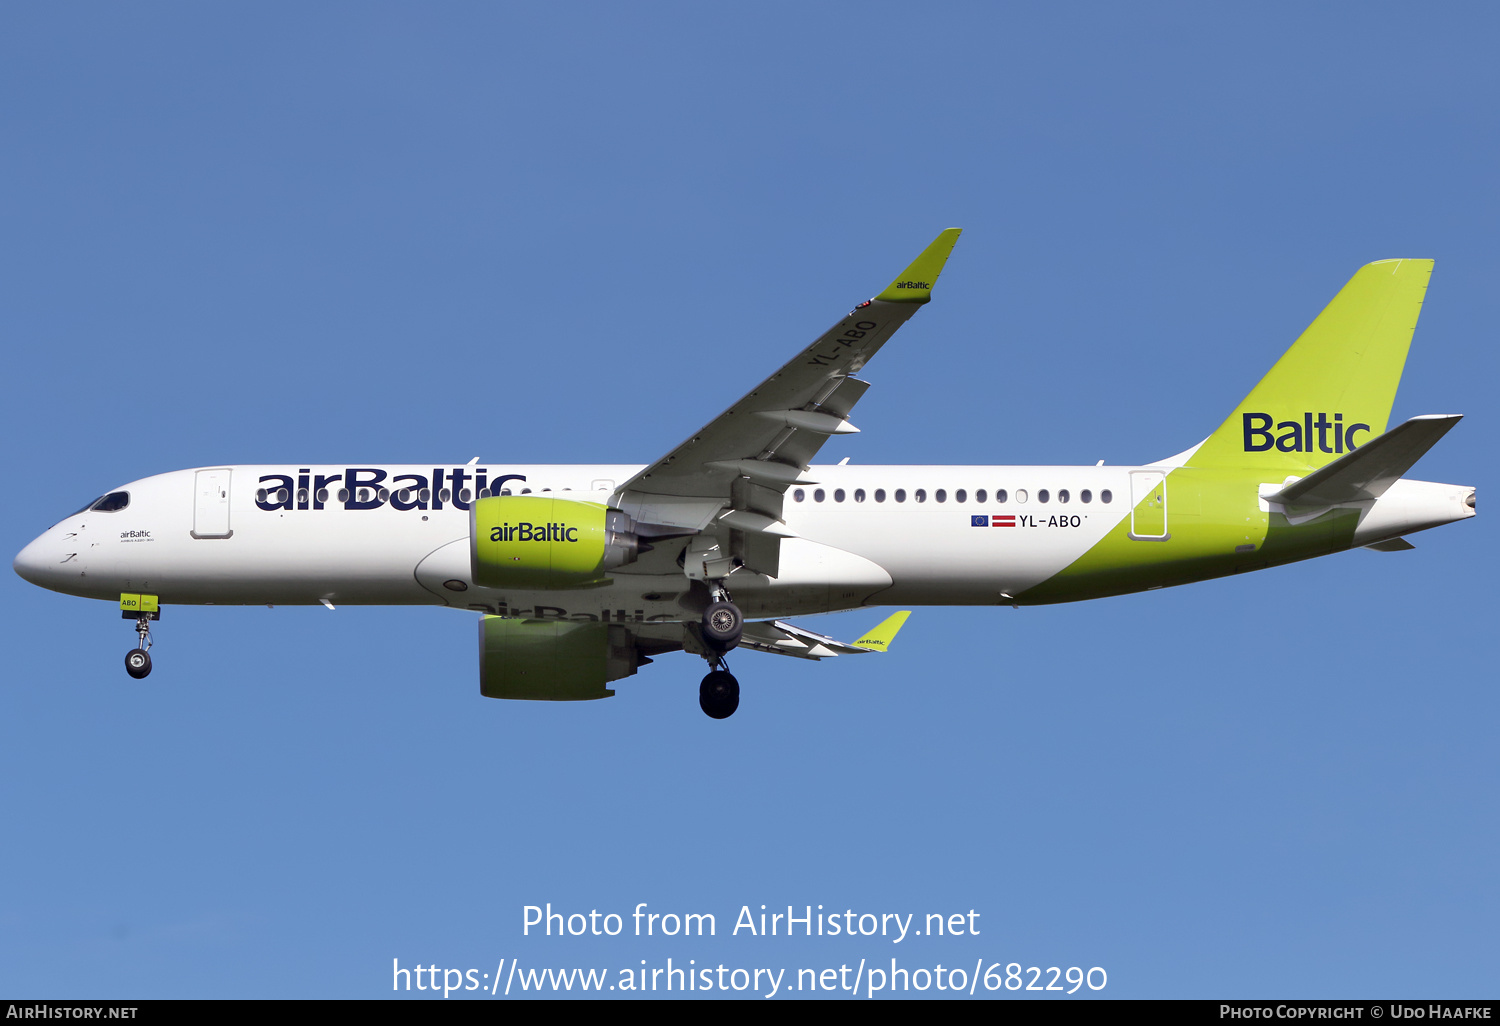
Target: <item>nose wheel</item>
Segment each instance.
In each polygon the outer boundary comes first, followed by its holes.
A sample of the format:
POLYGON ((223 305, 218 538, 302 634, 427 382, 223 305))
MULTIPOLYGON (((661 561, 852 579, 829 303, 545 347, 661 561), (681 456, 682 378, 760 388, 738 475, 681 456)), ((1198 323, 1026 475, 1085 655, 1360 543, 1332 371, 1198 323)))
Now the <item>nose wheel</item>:
POLYGON ((152 666, 149 654, 145 649, 138 648, 130 651, 125 658, 126 671, 132 678, 141 679, 149 675, 152 666))
POLYGON ((152 645, 149 616, 142 616, 137 619, 136 630, 139 640, 139 646, 126 654, 125 661, 126 672, 133 678, 142 679, 151 673, 152 664, 149 652, 152 645))

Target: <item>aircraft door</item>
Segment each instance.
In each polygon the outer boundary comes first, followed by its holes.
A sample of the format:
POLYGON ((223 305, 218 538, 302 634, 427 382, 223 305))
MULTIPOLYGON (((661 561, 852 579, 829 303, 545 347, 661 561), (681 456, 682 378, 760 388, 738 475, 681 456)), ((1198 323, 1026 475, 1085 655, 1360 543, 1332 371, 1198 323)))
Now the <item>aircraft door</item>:
POLYGON ((1131 497, 1132 505, 1130 539, 1137 540, 1163 541, 1169 539, 1167 512, 1166 474, 1159 471, 1131 471, 1131 497))
POLYGON ((197 539, 226 539, 232 536, 230 524, 230 499, 231 469, 197 470, 195 480, 195 508, 194 525, 191 535, 197 539))

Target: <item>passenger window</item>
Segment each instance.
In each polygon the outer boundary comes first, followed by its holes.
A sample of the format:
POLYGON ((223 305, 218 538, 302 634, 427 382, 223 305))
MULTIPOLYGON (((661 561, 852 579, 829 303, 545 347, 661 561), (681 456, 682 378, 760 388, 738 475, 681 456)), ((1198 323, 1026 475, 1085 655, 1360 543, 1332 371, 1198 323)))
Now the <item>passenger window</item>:
POLYGON ((328 489, 324 488, 319 488, 315 494, 315 500, 319 503, 326 503, 329 497, 328 489))
POLYGON ((799 488, 794 490, 793 495, 795 502, 804 502, 806 494, 804 489, 799 488))
POLYGON ((1050 493, 1046 488, 1038 491, 1037 498, 1040 503, 1046 503, 1050 501, 1050 493))
POLYGON ((1112 492, 1107 489, 1101 491, 1100 496, 1101 502, 1108 504, 1112 501, 1112 492))
POLYGON ((884 489, 876 489, 874 496, 876 502, 881 503, 885 502, 886 496, 884 489))
POLYGON ((350 495, 348 488, 341 488, 337 494, 337 498, 340 503, 345 503, 349 501, 350 495))
POLYGON ((1083 489, 1080 494, 1080 500, 1086 504, 1092 502, 1092 492, 1088 489, 1083 489))
POLYGON ((380 502, 386 502, 389 498, 389 490, 383 487, 377 490, 376 495, 380 502))
POLYGON ((1018 489, 1015 495, 1016 502, 1023 504, 1027 502, 1028 498, 1028 492, 1024 489, 1018 489))
POLYGON ((904 489, 897 489, 894 494, 895 501, 899 503, 904 503, 906 500, 906 493, 904 489))
POLYGON ((967 501, 967 492, 963 489, 959 489, 955 494, 955 501, 959 503, 963 503, 967 501))
POLYGON ((110 492, 91 505, 91 511, 106 512, 115 512, 125 509, 129 503, 129 492, 110 492))
POLYGON ((985 503, 987 498, 987 492, 983 489, 978 489, 975 494, 975 501, 981 504, 985 503))
MULTIPOLYGON (((266 489, 260 487, 256 494, 256 501, 263 503, 268 500, 268 494, 266 489)), ((89 507, 85 507, 87 510, 89 507)))
MULTIPOLYGON (((418 494, 419 501, 423 503, 429 502, 431 493, 429 488, 422 488, 418 494)), ((510 494, 506 490, 503 494, 510 494)))
POLYGON ((935 493, 935 498, 937 502, 945 502, 947 498, 947 494, 945 489, 938 489, 935 493))
POLYGON ((1058 493, 1058 501, 1061 503, 1067 503, 1070 499, 1070 495, 1069 491, 1065 489, 1061 489, 1058 493))
POLYGON ((854 493, 854 501, 860 503, 864 502, 866 498, 866 492, 862 489, 856 489, 854 493))
POLYGON ((471 499, 471 492, 469 488, 465 487, 460 490, 459 495, 459 501, 461 502, 468 503, 471 499))
POLYGON ((306 505, 309 500, 309 494, 308 489, 304 488, 298 489, 297 500, 299 505, 306 505))
POLYGON ((834 500, 841 503, 841 502, 845 501, 846 494, 844 489, 836 489, 834 493, 834 500))
MULTIPOLYGON (((444 488, 439 491, 438 496, 440 502, 449 502, 451 499, 451 492, 449 488, 444 488)), ((523 490, 523 494, 529 492, 529 488, 528 490, 523 490)))
POLYGON ((919 503, 925 502, 927 497, 925 489, 917 489, 914 494, 915 501, 919 503))
POLYGON ((819 488, 814 491, 813 495, 814 501, 821 503, 826 499, 826 493, 824 489, 819 488))
POLYGON ((1004 489, 997 489, 995 495, 995 500, 997 504, 1005 504, 1008 500, 1008 492, 1004 489))

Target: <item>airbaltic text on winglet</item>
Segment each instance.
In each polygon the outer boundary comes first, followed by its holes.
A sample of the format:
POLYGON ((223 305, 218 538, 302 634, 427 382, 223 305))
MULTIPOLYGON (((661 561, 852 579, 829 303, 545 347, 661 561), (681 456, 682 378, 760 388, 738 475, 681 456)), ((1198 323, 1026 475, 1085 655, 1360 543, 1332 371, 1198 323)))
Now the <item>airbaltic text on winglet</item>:
POLYGON ((1331 422, 1326 412, 1303 412, 1301 420, 1285 420, 1275 423, 1275 435, 1272 430, 1273 417, 1270 413, 1248 412, 1242 415, 1244 452, 1264 452, 1274 448, 1283 452, 1303 452, 1342 453, 1356 449, 1355 433, 1362 431, 1369 434, 1371 425, 1355 422, 1345 427, 1342 413, 1335 413, 1331 422))

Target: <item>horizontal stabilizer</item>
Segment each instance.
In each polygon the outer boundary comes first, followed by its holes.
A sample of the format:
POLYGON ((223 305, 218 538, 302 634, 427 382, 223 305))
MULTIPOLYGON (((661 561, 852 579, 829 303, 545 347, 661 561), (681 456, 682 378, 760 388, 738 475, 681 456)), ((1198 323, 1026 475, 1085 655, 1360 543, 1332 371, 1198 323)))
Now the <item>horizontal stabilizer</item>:
POLYGON ((1366 549, 1383 552, 1405 551, 1412 550, 1416 547, 1402 536, 1364 546, 1366 549))
POLYGON ((1306 476, 1261 497, 1267 501, 1299 506, 1326 506, 1377 498, 1402 476, 1461 419, 1462 415, 1421 415, 1409 420, 1306 476))

